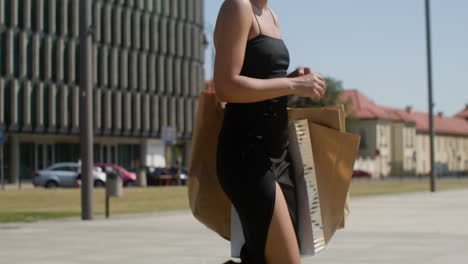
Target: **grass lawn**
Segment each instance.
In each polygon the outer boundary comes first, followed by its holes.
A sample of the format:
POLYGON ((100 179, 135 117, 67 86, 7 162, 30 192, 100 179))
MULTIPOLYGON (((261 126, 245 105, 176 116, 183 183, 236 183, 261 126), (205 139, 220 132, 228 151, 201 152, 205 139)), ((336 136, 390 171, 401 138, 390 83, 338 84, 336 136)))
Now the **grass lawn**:
MULTIPOLYGON (((368 196, 372 195, 395 194, 401 193, 420 192, 429 192, 430 188, 430 184, 428 179, 420 180, 388 181, 353 181, 351 185, 350 190, 351 197, 368 196)), ((452 189, 457 189, 468 188, 468 180, 438 180, 436 186, 437 191, 447 190, 452 189)))
MULTIPOLYGON (((17 191, 0 191, 0 222, 36 221, 38 220, 67 218, 71 217, 76 218, 80 217, 80 189, 62 189, 48 190, 41 188, 35 189, 28 189, 17 191)), ((160 212, 189 209, 186 187, 152 187, 150 188, 125 188, 123 197, 119 198, 111 198, 110 207, 110 212, 111 216, 117 214, 130 214, 160 212)), ((429 182, 425 180, 423 181, 356 181, 352 183, 350 191, 352 197, 388 194, 392 194, 414 192, 423 192, 429 190, 429 182)), ((105 205, 104 189, 98 189, 94 191, 94 211, 96 215, 104 215, 105 205)), ((463 188, 468 188, 468 181, 444 181, 440 180, 437 184, 437 189, 441 190, 463 188)))
MULTIPOLYGON (((34 221, 48 219, 53 219, 73 217, 80 217, 81 194, 79 189, 49 189, 38 188, 34 189, 14 190, 0 192, 0 222, 34 221)), ((125 188, 123 192, 123 196, 119 198, 110 197, 110 215, 121 214, 130 214, 158 212, 189 209, 186 187, 152 187, 150 188, 125 188)), ((94 211, 95 215, 104 215, 105 211, 105 193, 104 189, 94 189, 94 211)))

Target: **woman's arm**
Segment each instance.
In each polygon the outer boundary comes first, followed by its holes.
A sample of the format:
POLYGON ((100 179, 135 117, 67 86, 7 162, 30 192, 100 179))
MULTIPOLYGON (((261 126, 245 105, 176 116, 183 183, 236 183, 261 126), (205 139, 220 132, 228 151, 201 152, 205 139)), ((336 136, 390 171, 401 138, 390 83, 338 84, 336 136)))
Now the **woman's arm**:
POLYGON ((215 43, 216 51, 214 77, 216 95, 221 101, 243 103, 255 102, 291 94, 319 99, 323 93, 324 85, 321 80, 312 73, 300 77, 292 78, 257 79, 239 75, 243 64, 246 45, 253 20, 252 8, 249 0, 226 0, 221 8, 218 18, 215 31, 215 43))

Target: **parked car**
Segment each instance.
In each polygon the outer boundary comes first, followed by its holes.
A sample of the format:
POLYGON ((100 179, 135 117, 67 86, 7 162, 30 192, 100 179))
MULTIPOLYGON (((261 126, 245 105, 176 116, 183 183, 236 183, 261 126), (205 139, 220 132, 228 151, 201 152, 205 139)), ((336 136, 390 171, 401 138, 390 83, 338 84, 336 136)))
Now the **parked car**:
MULTIPOLYGON (((66 187, 78 187, 81 176, 79 173, 79 166, 77 162, 64 162, 60 163, 57 163, 49 167, 45 170, 38 171, 34 174, 33 181, 34 186, 42 186, 47 188, 66 187)), ((95 187, 104 187, 106 180, 106 174, 99 168, 95 167, 93 171, 93 179, 95 187)))
POLYGON ((352 177, 355 178, 372 178, 372 174, 369 172, 362 170, 354 170, 353 173, 352 177))
POLYGON ((151 181, 153 181, 152 177, 154 177, 155 169, 155 167, 147 166, 141 166, 138 168, 132 168, 126 169, 130 172, 137 174, 139 171, 144 170, 146 175, 146 179, 147 185, 156 185, 151 181))
POLYGON ((172 185, 173 183, 173 177, 169 171, 165 168, 159 167, 146 166, 141 169, 144 169, 146 173, 147 185, 155 186, 162 185, 172 185))
POLYGON ((103 171, 103 172, 107 174, 111 173, 115 173, 119 174, 122 178, 123 185, 126 186, 133 186, 135 183, 137 179, 136 174, 125 169, 115 164, 107 163, 97 163, 93 166, 100 167, 103 171))
POLYGON ((129 171, 136 172, 139 170, 144 170, 146 174, 147 185, 151 186, 166 185, 178 185, 180 184, 185 185, 187 181, 187 172, 183 169, 180 175, 180 179, 178 179, 177 174, 177 168, 168 168, 149 166, 143 166, 139 168, 133 168, 129 171))

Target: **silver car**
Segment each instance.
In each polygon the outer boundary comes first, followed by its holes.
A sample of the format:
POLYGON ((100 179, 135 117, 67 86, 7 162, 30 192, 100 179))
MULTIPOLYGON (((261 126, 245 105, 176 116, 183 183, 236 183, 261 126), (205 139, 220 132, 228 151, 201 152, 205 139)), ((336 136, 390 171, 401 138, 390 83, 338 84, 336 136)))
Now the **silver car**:
MULTIPOLYGON (((76 162, 64 162, 62 163, 57 163, 51 166, 45 170, 39 171, 34 174, 33 181, 34 186, 42 186, 47 188, 66 187, 79 187, 79 164, 76 162)), ((106 174, 99 168, 95 167, 93 171, 93 178, 95 187, 104 187, 106 180, 106 174)))

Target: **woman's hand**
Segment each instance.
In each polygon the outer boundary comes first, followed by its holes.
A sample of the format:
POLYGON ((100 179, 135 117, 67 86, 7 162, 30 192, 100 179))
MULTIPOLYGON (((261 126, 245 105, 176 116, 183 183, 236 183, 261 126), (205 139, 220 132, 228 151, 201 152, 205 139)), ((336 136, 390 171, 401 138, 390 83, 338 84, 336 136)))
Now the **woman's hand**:
POLYGON ((288 77, 294 77, 294 90, 293 94, 302 97, 307 97, 311 98, 315 100, 319 100, 325 95, 326 89, 326 83, 325 79, 321 76, 315 73, 313 73, 311 69, 307 67, 300 67, 295 71, 291 73, 288 77))
POLYGON ((307 67, 300 67, 295 70, 295 71, 290 73, 287 77, 289 78, 293 78, 302 76, 306 74, 308 74, 312 72, 311 68, 307 67))

